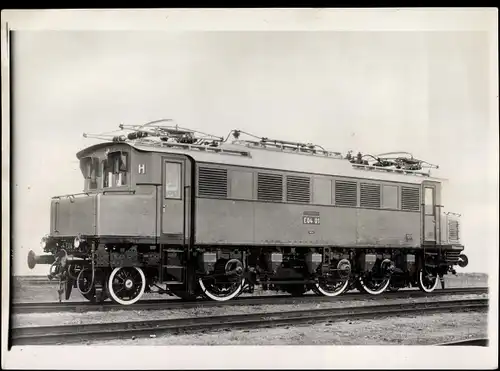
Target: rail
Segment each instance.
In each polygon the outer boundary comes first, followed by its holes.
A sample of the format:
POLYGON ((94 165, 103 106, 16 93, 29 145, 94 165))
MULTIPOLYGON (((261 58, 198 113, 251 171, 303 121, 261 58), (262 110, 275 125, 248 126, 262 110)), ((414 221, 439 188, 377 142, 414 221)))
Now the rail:
POLYGON ((271 327, 309 323, 332 322, 348 319, 357 319, 387 317, 421 313, 475 310, 483 310, 488 308, 488 299, 442 301, 426 303, 412 303, 379 305, 294 311, 215 316, 129 322, 123 322, 53 326, 24 327, 12 328, 11 333, 12 345, 42 345, 80 342, 86 340, 98 340, 128 338, 132 336, 148 336, 152 334, 179 333, 222 330, 220 329, 238 329, 271 327))
MULTIPOLYGON (((81 313, 95 311, 135 310, 184 309, 204 307, 237 306, 280 305, 311 303, 331 302, 332 298, 313 295, 306 295, 302 297, 292 297, 289 295, 276 295, 274 296, 248 297, 240 297, 231 301, 221 302, 216 302, 208 300, 201 300, 183 301, 180 299, 153 299, 140 301, 130 306, 125 306, 111 302, 107 302, 100 304, 92 304, 88 302, 67 302, 61 303, 57 302, 37 303, 14 303, 11 310, 14 314, 37 313, 76 312, 81 313)), ((482 294, 488 293, 488 287, 483 287, 479 288, 443 289, 428 293, 418 290, 405 290, 394 292, 386 292, 385 295, 391 299, 404 298, 433 297, 448 295, 459 295, 482 294)), ((353 301, 363 300, 376 301, 380 298, 368 294, 356 292, 350 292, 334 299, 338 301, 343 299, 353 301)))
POLYGON ((474 338, 472 339, 467 339, 448 342, 436 344, 434 345, 438 346, 489 346, 489 339, 487 338, 474 338))

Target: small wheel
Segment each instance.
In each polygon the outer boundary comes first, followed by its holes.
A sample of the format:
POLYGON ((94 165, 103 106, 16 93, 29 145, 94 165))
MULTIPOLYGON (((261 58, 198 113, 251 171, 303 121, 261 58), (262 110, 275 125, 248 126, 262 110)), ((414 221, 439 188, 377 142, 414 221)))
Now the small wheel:
POLYGON ((76 280, 78 290, 82 295, 86 299, 95 304, 101 303, 107 299, 107 295, 104 289, 99 298, 97 297, 95 287, 95 282, 105 282, 105 273, 99 269, 95 270, 94 278, 94 282, 92 282, 92 273, 90 269, 86 268, 82 268, 79 273, 76 280), (92 285, 92 287, 89 286, 92 285))
POLYGON ((421 269, 418 274, 418 285, 419 289, 427 293, 431 293, 432 292, 436 289, 438 284, 440 280, 438 274, 425 274, 423 269, 421 269))
POLYGON ((386 291, 389 286, 390 282, 390 277, 386 277, 380 280, 376 280, 365 277, 359 277, 359 283, 360 291, 367 293, 371 295, 379 295, 386 291))
POLYGON ((145 276, 141 268, 135 267, 118 267, 120 268, 115 268, 109 276, 107 289, 112 300, 122 305, 130 305, 136 303, 142 296, 145 290, 146 284, 145 276))

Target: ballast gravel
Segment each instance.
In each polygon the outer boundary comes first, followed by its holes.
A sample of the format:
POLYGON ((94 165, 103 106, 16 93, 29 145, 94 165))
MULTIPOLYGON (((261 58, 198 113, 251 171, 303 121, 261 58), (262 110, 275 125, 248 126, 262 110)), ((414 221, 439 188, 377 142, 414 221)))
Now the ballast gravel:
POLYGON ((139 337, 131 339, 86 342, 85 345, 146 345, 150 346, 173 345, 429 345, 472 338, 486 338, 488 334, 487 315, 481 312, 469 312, 467 313, 449 313, 413 316, 399 317, 391 317, 373 320, 351 320, 302 326, 294 326, 249 330, 220 331, 211 333, 178 335, 159 335, 154 338, 145 338, 139 337))
POLYGON ((487 298, 488 294, 470 294, 468 295, 452 295, 437 297, 403 298, 398 299, 382 298, 376 301, 372 300, 348 300, 334 297, 331 301, 318 303, 303 303, 297 304, 240 306, 200 307, 183 309, 153 310, 120 310, 104 312, 99 311, 80 313, 71 312, 16 314, 12 316, 12 327, 49 326, 100 323, 135 321, 141 321, 209 316, 222 316, 253 313, 264 313, 316 309, 369 306, 373 305, 416 303, 483 298, 487 298))

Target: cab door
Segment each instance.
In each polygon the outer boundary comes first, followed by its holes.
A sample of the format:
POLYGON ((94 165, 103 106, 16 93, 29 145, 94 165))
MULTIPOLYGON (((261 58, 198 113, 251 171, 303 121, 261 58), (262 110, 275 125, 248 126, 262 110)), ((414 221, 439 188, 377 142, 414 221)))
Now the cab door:
POLYGON ((422 196, 423 198, 422 203, 423 207, 422 211, 423 217, 423 243, 433 244, 437 243, 439 234, 440 232, 439 219, 441 205, 440 204, 440 184, 435 182, 424 181, 422 184, 422 196))
POLYGON ((160 243, 167 244, 184 245, 189 238, 189 216, 190 208, 188 207, 190 198, 189 192, 191 184, 189 173, 189 164, 184 157, 172 157, 170 158, 162 158, 162 193, 161 202, 159 203, 160 209, 161 228, 160 243))

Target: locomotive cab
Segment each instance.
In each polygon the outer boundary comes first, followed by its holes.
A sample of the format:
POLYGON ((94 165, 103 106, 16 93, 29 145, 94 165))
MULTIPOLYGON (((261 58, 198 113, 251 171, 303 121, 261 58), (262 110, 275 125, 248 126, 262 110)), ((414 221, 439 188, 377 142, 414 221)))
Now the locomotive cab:
POLYGON ((128 185, 127 178, 130 170, 128 161, 129 155, 129 151, 117 150, 109 153, 103 158, 90 155, 80 158, 80 168, 85 181, 84 186, 84 191, 89 192, 105 189, 123 187, 128 185))
POLYGON ((90 148, 79 153, 80 168, 84 182, 82 193, 72 194, 53 197, 51 203, 51 216, 50 237, 69 238, 89 238, 106 235, 118 235, 122 234, 121 228, 126 227, 133 224, 131 216, 127 216, 126 207, 133 203, 131 198, 136 192, 136 188, 131 179, 130 166, 131 153, 130 148, 110 145, 97 148, 90 148))
POLYGON ((60 294, 66 293, 66 299, 70 297, 71 287, 76 288, 89 300, 101 301, 110 296, 115 301, 122 304, 131 304, 139 299, 143 293, 159 282, 168 282, 174 289, 185 284, 184 248, 189 238, 191 164, 187 156, 179 153, 159 154, 123 143, 103 143, 82 150, 77 155, 83 180, 83 192, 53 197, 51 201, 50 233, 40 242, 44 252, 50 254, 38 256, 31 251, 28 256, 28 266, 33 269, 36 264, 52 264, 49 270, 49 279, 59 278, 61 282, 60 294), (127 297, 120 297, 112 287, 112 282, 133 275, 135 280, 125 282, 131 286, 127 297))

